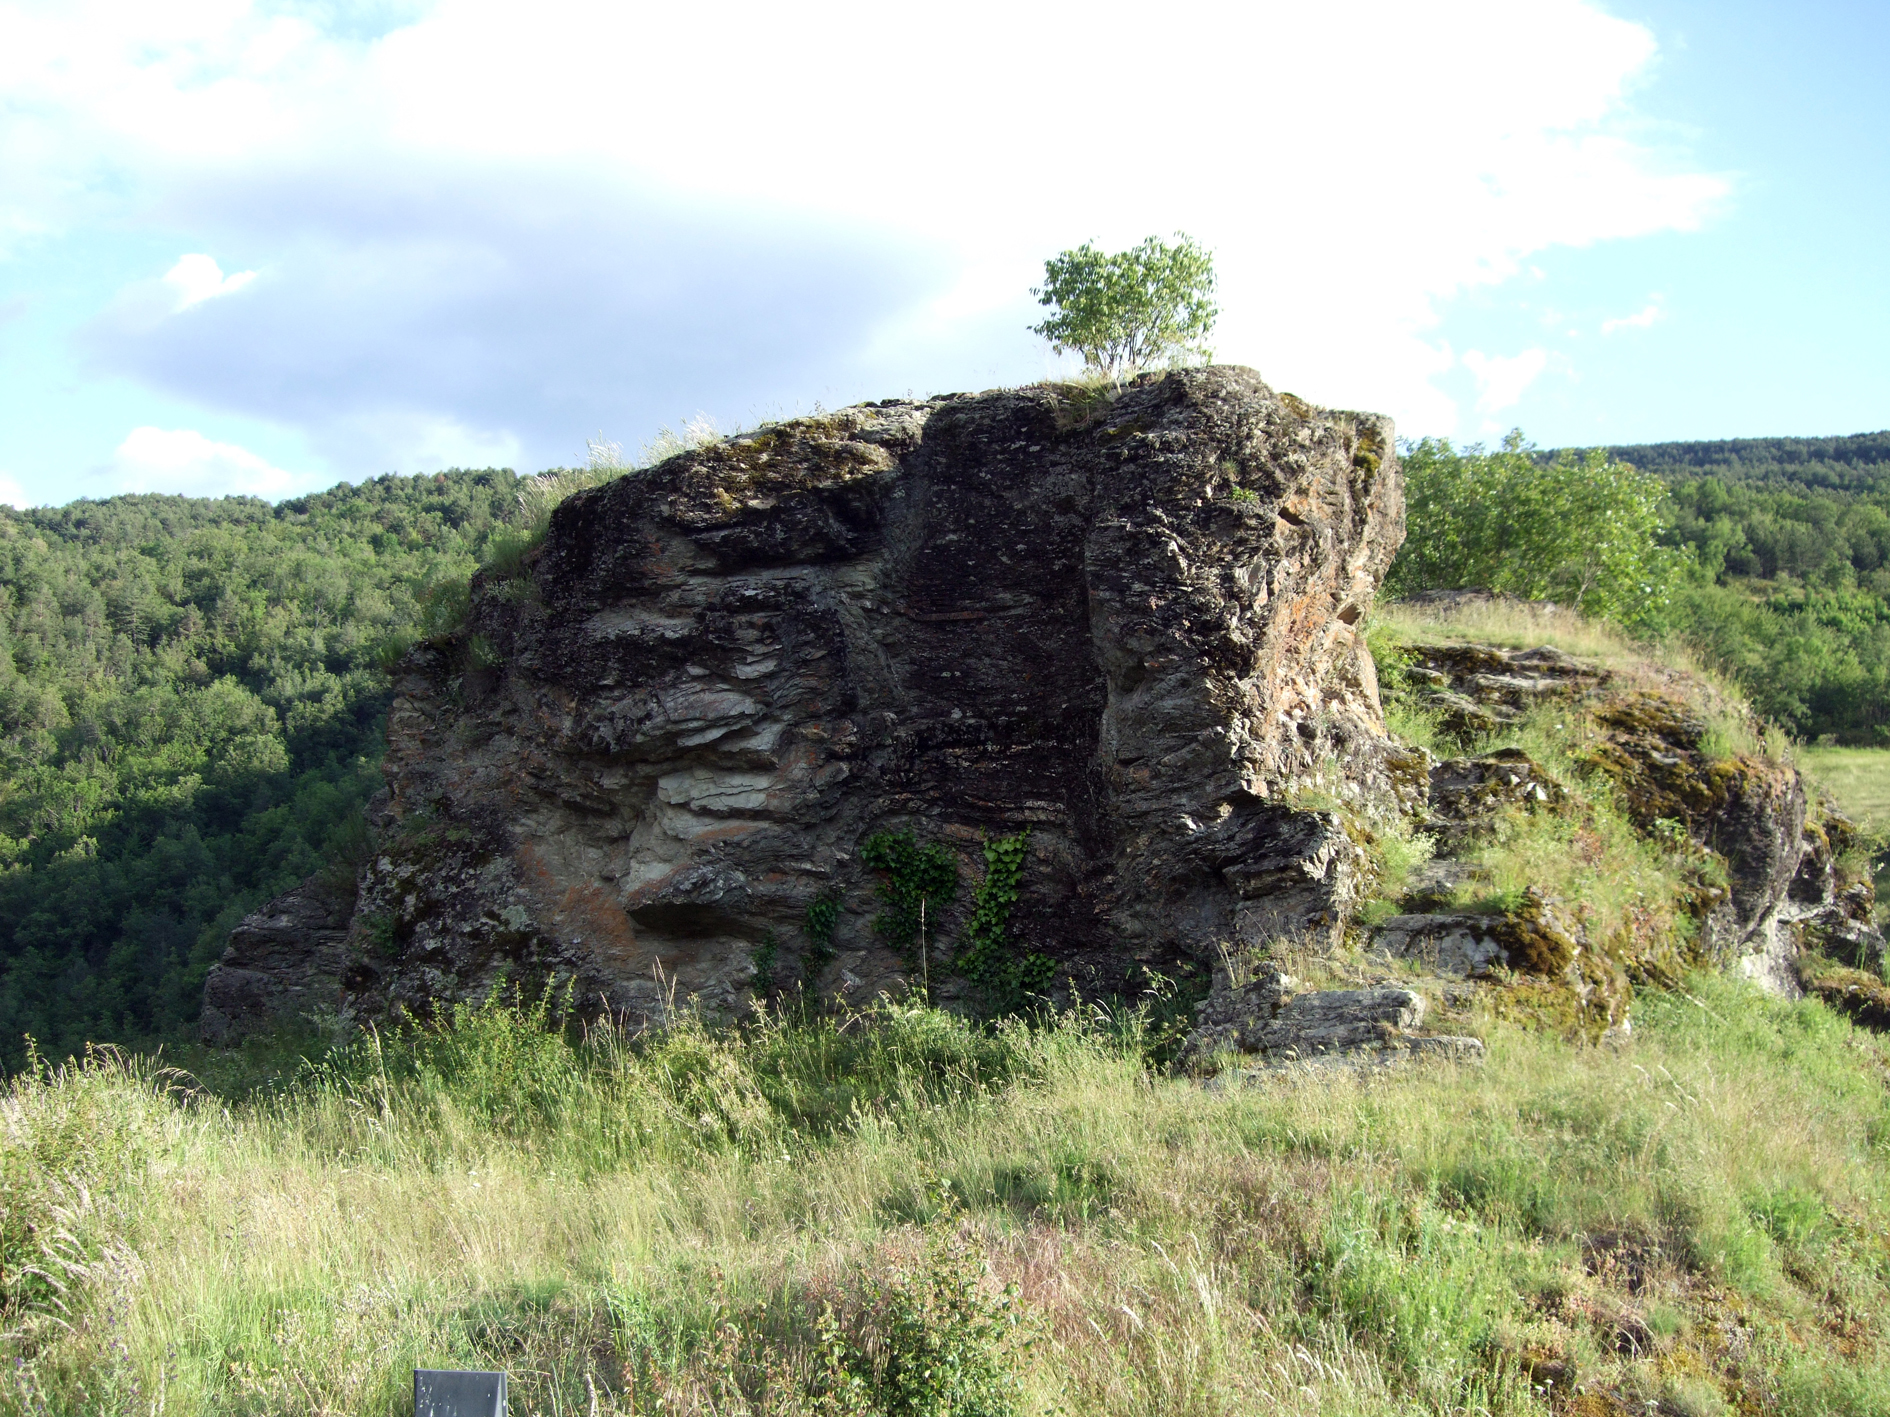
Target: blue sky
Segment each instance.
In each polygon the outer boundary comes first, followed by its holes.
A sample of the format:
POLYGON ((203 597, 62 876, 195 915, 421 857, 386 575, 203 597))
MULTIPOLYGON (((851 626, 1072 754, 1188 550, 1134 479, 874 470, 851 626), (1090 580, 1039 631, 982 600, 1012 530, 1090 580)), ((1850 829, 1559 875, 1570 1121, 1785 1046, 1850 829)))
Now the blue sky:
POLYGON ((1890 50, 1890 6, 1466 0, 1462 3, 1061 4, 852 5, 345 4, 0 0, 0 499, 29 504, 139 490, 282 495, 383 473, 499 463, 529 470, 581 461, 592 436, 637 446, 701 412, 725 426, 863 399, 1028 381, 1059 367, 1028 326, 1043 258, 1064 246, 1187 230, 1216 250, 1224 311, 1216 351, 1317 402, 1391 412, 1404 433, 1488 439, 1517 424, 1541 444, 1852 432, 1889 426, 1890 88, 1873 69, 1890 50))

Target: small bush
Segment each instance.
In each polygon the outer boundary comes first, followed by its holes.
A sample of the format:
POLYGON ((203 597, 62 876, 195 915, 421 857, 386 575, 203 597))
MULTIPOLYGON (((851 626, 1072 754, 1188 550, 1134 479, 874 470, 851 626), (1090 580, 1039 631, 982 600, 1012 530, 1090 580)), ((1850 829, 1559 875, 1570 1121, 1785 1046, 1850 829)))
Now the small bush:
POLYGON ((1656 627, 1664 623, 1674 591, 1691 563, 1691 554, 1661 544, 1672 518, 1667 489, 1660 479, 1609 457, 1605 450, 1540 455, 1514 430, 1495 451, 1474 444, 1459 452, 1446 440, 1424 439, 1404 449, 1408 535, 1386 579, 1390 593, 1479 587, 1508 592, 1526 600, 1550 599, 1629 626, 1656 627))
POLYGON ((817 1323, 818 1347, 813 1393, 824 1411, 861 1417, 1012 1417, 1024 1409, 1017 1364, 1027 1345, 1014 1285, 994 1291, 979 1255, 959 1237, 935 1226, 917 1256, 889 1255, 856 1273, 848 1291, 828 1302, 817 1323))

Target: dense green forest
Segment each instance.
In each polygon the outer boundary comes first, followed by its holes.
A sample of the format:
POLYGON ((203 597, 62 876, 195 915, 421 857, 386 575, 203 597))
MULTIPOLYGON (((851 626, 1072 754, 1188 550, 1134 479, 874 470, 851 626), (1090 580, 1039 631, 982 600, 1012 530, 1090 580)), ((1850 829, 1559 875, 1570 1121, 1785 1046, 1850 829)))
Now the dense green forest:
MULTIPOLYGON (((206 972, 236 919, 276 893, 360 849, 362 805, 376 788, 388 689, 384 662, 485 556, 496 532, 514 541, 544 510, 510 471, 453 472, 412 478, 391 476, 281 503, 136 495, 0 516, 0 1068, 18 1063, 27 1032, 55 1056, 100 1039, 143 1045, 188 1034, 206 972)), ((1671 551, 1672 586, 1642 618, 1647 633, 1679 635, 1743 683, 1761 708, 1801 737, 1864 745, 1890 744, 1890 432, 1849 438, 1744 440, 1590 450, 1568 461, 1592 469, 1626 462, 1660 478, 1668 497, 1656 516, 1642 491, 1634 505, 1671 551)), ((1599 565, 1600 585, 1634 581, 1647 567, 1634 560, 1599 565)), ((1399 564, 1418 568, 1424 552, 1416 540, 1399 564)))
POLYGON ((388 681, 382 661, 427 611, 430 591, 464 580, 496 527, 518 514, 517 480, 510 471, 381 478, 282 503, 140 495, 18 513, 0 507, 0 1066, 18 1063, 26 1032, 54 1057, 98 1039, 143 1045, 182 1034, 196 1015, 203 977, 236 920, 263 901, 359 847, 362 805, 378 786, 388 681))
POLYGON ((1612 448, 1612 456, 1663 478, 1672 494, 1671 542, 1691 549, 1697 565, 1675 595, 1668 622, 1696 651, 1741 682, 1760 709, 1802 738, 1863 746, 1890 746, 1890 431, 1842 438, 1729 440, 1612 448))

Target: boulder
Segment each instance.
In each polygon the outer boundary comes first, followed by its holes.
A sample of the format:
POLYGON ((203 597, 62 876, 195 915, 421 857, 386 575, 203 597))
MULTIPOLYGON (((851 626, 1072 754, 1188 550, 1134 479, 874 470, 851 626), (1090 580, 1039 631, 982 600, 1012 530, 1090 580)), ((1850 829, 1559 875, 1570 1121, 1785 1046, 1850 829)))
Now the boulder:
POLYGON ((965 886, 929 925, 933 983, 962 992, 948 961, 983 875, 983 841, 1029 833, 1004 948, 1050 970, 1050 992, 1125 988, 1146 969, 1204 968, 1222 946, 1335 938, 1360 887, 1361 854, 1344 817, 1394 811, 1411 763, 1385 740, 1372 665, 1357 634, 1402 534, 1401 478, 1388 419, 1316 409, 1236 367, 1148 375, 1116 392, 1053 386, 862 406, 766 428, 694 450, 568 499, 521 567, 477 576, 464 629, 413 651, 397 669, 384 768, 389 792, 352 929, 351 995, 366 1013, 481 995, 498 981, 568 990, 578 1007, 654 1019, 687 998, 711 1013, 737 1013, 758 987, 758 958, 779 982, 866 996, 910 980, 917 962, 875 930, 877 877, 860 861, 863 840, 890 831, 948 851, 965 886), (814 902, 837 902, 830 927, 807 928, 814 902))
POLYGON ((1604 673, 1551 646, 1517 650, 1478 644, 1452 643, 1412 646, 1404 674, 1419 691, 1419 705, 1437 713, 1447 730, 1466 737, 1486 733, 1520 720, 1528 711, 1545 702, 1575 699, 1604 681, 1604 673))
POLYGON ((1376 925, 1372 941, 1385 954, 1417 963, 1434 973, 1466 977, 1481 977, 1510 964, 1510 952, 1503 942, 1503 918, 1497 915, 1473 913, 1422 913, 1393 916, 1376 925))
POLYGON ((1218 971, 1210 996, 1197 1009, 1197 1025, 1182 1048, 1181 1064, 1198 1069, 1221 1057, 1251 1055, 1268 1062, 1301 1062, 1364 1053, 1407 1056, 1428 1051, 1481 1056, 1482 1046, 1478 1040, 1422 1032, 1426 1000, 1415 991, 1386 983, 1339 990, 1305 990, 1269 960, 1254 964, 1251 977, 1237 984, 1225 968, 1218 971))
POLYGON ((350 954, 346 944, 353 904, 348 893, 314 877, 247 916, 236 926, 220 959, 207 976, 198 1029, 204 1041, 219 1046, 230 1046, 250 1035, 306 1022, 342 1011, 350 954))

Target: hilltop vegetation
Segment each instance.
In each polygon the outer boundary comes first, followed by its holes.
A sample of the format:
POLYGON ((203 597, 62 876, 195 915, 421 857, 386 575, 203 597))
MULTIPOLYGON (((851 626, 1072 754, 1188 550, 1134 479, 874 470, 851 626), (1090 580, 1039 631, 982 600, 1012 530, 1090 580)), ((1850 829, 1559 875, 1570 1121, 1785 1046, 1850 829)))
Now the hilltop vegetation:
POLYGON ((1859 492, 1882 491, 1890 478, 1890 429, 1881 432, 1822 438, 1762 438, 1684 441, 1639 445, 1619 445, 1606 449, 1610 456, 1666 478, 1713 477, 1728 483, 1839 489, 1859 492))
POLYGON ((1760 710, 1803 740, 1872 747, 1890 746, 1890 431, 1839 438, 1747 439, 1614 448, 1610 452, 1669 483, 1675 510, 1671 538, 1697 557, 1697 573, 1676 598, 1672 623, 1699 653, 1740 682, 1760 710))
POLYGON ((1422 442, 1407 455, 1411 532, 1391 579, 1402 590, 1489 585, 1528 597, 1548 596, 1623 621, 1649 637, 1676 636, 1701 658, 1736 681, 1762 713, 1802 740, 1871 747, 1890 746, 1890 432, 1832 439, 1763 439, 1548 451, 1530 449, 1516 434, 1498 451, 1422 442))

